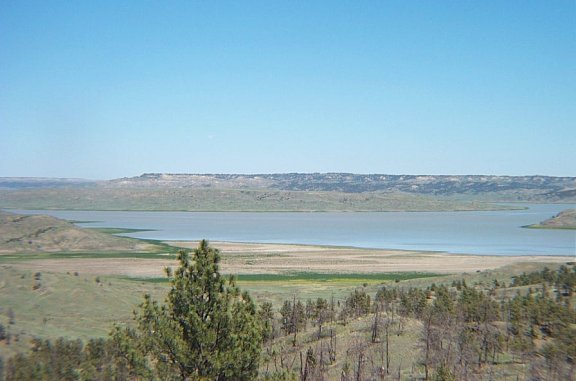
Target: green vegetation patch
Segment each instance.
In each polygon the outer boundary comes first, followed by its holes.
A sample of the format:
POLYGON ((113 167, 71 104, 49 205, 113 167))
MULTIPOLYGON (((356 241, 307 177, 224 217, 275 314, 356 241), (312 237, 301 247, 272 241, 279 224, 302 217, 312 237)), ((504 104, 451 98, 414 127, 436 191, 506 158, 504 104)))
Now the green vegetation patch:
POLYGON ((169 278, 165 277, 141 277, 121 276, 123 277, 118 277, 118 278, 131 281, 158 284, 168 284, 169 282, 169 278))
MULTIPOLYGON (((239 282, 288 282, 292 281, 297 282, 355 282, 356 284, 392 281, 400 281, 413 279, 446 276, 446 274, 442 274, 418 272, 369 273, 344 273, 340 274, 330 273, 300 272, 295 273, 273 274, 244 274, 234 275, 239 282)), ((142 282, 159 283, 167 283, 169 278, 163 277, 128 277, 125 279, 142 282)))
POLYGON ((142 229, 120 228, 98 227, 96 228, 85 228, 87 229, 100 232, 102 233, 111 234, 121 234, 136 233, 141 232, 158 231, 155 229, 142 229))
POLYGON ((538 224, 534 224, 533 225, 529 225, 521 226, 524 228, 535 229, 539 229, 558 230, 576 230, 576 226, 550 226, 538 224))
POLYGON ((343 273, 339 274, 329 273, 300 272, 295 273, 277 274, 241 274, 237 276, 238 281, 257 282, 297 281, 328 282, 332 281, 339 282, 345 281, 364 282, 368 282, 399 281, 420 278, 424 278, 441 276, 441 274, 417 272, 404 272, 382 273, 343 273))

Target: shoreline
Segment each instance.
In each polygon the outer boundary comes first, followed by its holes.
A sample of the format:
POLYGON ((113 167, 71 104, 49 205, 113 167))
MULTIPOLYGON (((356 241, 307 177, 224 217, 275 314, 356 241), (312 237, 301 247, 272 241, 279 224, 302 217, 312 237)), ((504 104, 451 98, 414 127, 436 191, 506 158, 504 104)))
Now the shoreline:
POLYGON ((345 208, 323 209, 284 209, 280 208, 276 209, 240 209, 236 208, 212 209, 192 209, 170 208, 161 209, 123 208, 88 208, 80 207, 76 208, 64 207, 42 207, 28 208, 17 206, 0 207, 0 211, 11 212, 17 211, 19 213, 26 211, 37 212, 64 212, 68 211, 75 212, 151 212, 155 213, 172 212, 197 213, 439 213, 478 212, 517 211, 530 209, 528 205, 552 204, 557 205, 572 205, 572 203, 557 202, 511 201, 477 201, 476 205, 490 206, 486 208, 473 207, 467 208, 440 208, 436 209, 426 208, 419 209, 393 208, 382 209, 368 208, 349 209, 345 208))
MULTIPOLYGON (((508 266, 547 264, 558 265, 576 261, 576 256, 551 256, 535 255, 517 256, 458 254, 436 251, 399 250, 393 249, 372 249, 336 246, 322 246, 295 244, 231 242, 227 241, 209 241, 210 245, 220 251, 221 260, 220 267, 222 273, 239 275, 311 273, 338 274, 367 274, 413 272, 444 274, 474 273, 497 269, 508 266)), ((153 258, 124 258, 120 256, 112 258, 74 258, 72 253, 70 258, 49 258, 18 262, 5 262, 6 265, 34 271, 61 272, 78 272, 85 275, 143 277, 163 277, 165 267, 177 267, 177 259, 162 253, 153 258)), ((187 250, 194 250, 198 245, 198 241, 160 241, 165 244, 187 250)))
MULTIPOLYGON (((494 257, 527 257, 544 258, 548 257, 555 258, 574 258, 576 261, 576 253, 573 255, 545 255, 541 254, 519 255, 493 254, 479 254, 459 252, 455 253, 439 250, 431 250, 405 249, 370 247, 338 245, 320 244, 291 243, 275 242, 260 242, 238 241, 214 240, 207 240, 211 246, 221 245, 238 250, 252 246, 263 249, 267 247, 290 247, 295 249, 300 248, 306 249, 306 251, 317 249, 318 250, 348 250, 371 251, 407 253, 438 254, 448 256, 452 255, 463 256, 494 257)), ((175 247, 181 247, 175 244, 177 243, 186 245, 183 248, 190 250, 196 248, 189 245, 200 243, 200 240, 183 240, 175 239, 173 240, 152 240, 175 247)))
MULTIPOLYGON (((370 273, 407 272, 411 271, 441 273, 446 274, 483 271, 521 263, 549 263, 559 264, 575 261, 576 257, 568 256, 527 255, 523 256, 481 255, 427 251, 386 249, 374 249, 334 246, 322 246, 291 244, 248 243, 220 241, 210 241, 210 245, 220 250, 222 259, 222 271, 241 274, 272 273, 276 274, 301 271, 335 273, 370 273)), ((167 244, 191 250, 197 248, 198 241, 163 241, 167 244)))

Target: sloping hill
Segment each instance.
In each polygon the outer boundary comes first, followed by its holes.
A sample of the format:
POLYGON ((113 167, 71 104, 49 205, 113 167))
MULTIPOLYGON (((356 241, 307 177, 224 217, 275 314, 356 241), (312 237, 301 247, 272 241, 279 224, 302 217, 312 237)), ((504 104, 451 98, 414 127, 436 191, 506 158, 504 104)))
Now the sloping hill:
POLYGON ((360 211, 449 211, 513 209, 515 206, 497 205, 488 202, 422 195, 398 192, 399 193, 346 193, 334 191, 289 191, 258 189, 201 189, 189 187, 167 188, 153 186, 139 187, 97 188, 26 189, 0 191, 0 208, 23 209, 76 210, 161 211, 182 211, 273 212, 360 211))
POLYGON ((133 239, 120 237, 95 231, 80 228, 69 222, 45 215, 19 215, 0 211, 0 253, 49 252, 78 252, 95 251, 99 252, 122 251, 132 251, 136 250, 145 251, 151 249, 154 245, 133 239))
POLYGON ((576 209, 569 209, 561 212, 555 216, 551 218, 541 222, 538 224, 532 225, 529 227, 536 228, 561 229, 576 229, 576 209))

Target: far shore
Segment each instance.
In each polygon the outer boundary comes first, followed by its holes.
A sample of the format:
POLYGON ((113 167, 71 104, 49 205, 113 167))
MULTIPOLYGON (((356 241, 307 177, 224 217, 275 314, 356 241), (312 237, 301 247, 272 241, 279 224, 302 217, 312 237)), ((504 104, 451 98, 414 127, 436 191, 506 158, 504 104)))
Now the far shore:
MULTIPOLYGON (((423 272, 445 274, 468 273, 490 270, 521 263, 548 264, 560 264, 576 261, 576 256, 502 256, 455 254, 440 252, 415 251, 303 245, 292 244, 244 243, 211 241, 210 245, 220 250, 222 260, 220 265, 222 273, 231 274, 281 274, 301 272, 325 273, 329 274, 360 273, 423 272)), ((71 258, 45 259, 17 262, 14 266, 35 270, 55 272, 80 272, 84 274, 105 275, 118 275, 134 277, 160 277, 164 275, 164 268, 176 266, 176 259, 161 256, 157 259, 131 258, 71 258)), ((169 245, 191 250, 197 247, 198 241, 166 241, 169 245)))

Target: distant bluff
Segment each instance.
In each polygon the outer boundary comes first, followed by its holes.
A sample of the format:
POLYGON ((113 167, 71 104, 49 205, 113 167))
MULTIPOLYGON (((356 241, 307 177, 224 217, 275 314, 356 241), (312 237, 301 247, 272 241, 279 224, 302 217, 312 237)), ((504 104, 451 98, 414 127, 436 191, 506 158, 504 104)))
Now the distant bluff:
POLYGON ((177 189, 219 189, 323 192, 366 193, 409 194, 427 196, 453 197, 461 199, 472 199, 480 201, 557 202, 576 202, 576 177, 530 176, 455 175, 408 175, 329 173, 287 173, 265 174, 192 174, 146 173, 139 176, 122 178, 104 181, 93 181, 77 179, 31 178, 0 178, 0 189, 8 190, 50 188, 120 188, 177 189))
POLYGON ((176 174, 148 173, 141 176, 112 180, 102 185, 117 187, 167 187, 190 188, 241 189, 268 189, 290 191, 333 191, 351 193, 373 192, 404 193, 444 196, 485 196, 491 199, 557 202, 561 201, 576 202, 576 177, 528 176, 448 175, 401 175, 334 173, 294 173, 272 174, 176 174))

